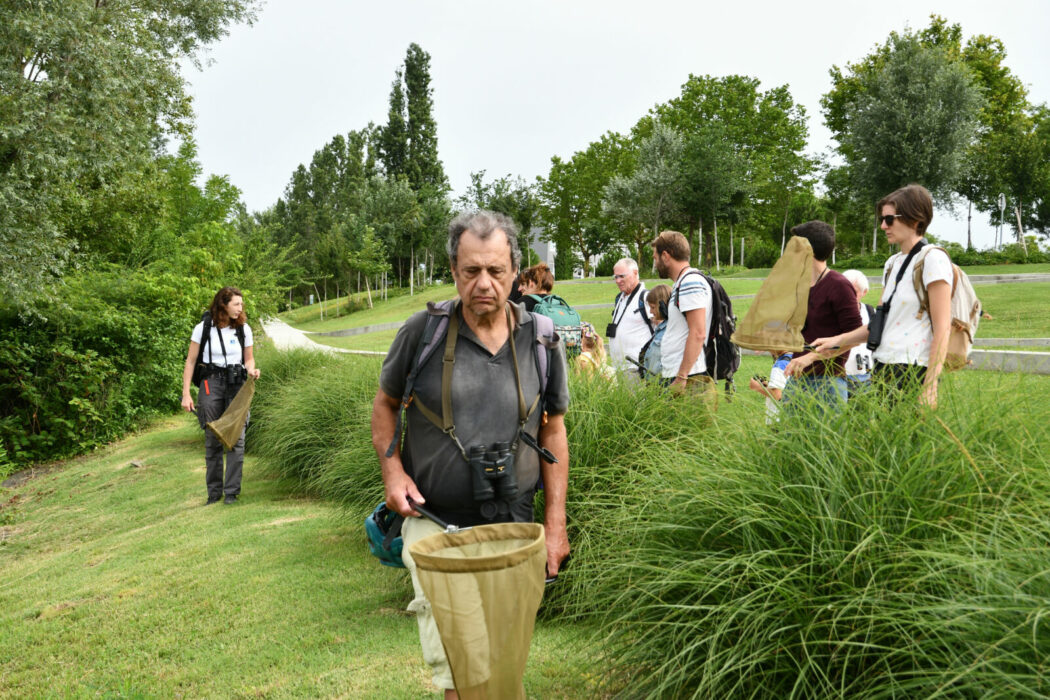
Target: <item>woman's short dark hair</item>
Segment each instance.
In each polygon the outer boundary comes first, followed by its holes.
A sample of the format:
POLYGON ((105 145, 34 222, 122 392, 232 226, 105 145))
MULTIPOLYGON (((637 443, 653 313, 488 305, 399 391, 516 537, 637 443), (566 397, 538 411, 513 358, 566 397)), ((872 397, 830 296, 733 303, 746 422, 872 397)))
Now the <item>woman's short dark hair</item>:
POLYGON ((528 283, 536 285, 543 293, 550 293, 554 285, 554 275, 546 264, 542 262, 521 271, 519 278, 519 286, 528 283))
POLYGON ((505 234, 510 247, 512 270, 517 270, 520 264, 521 254, 518 242, 518 229, 511 217, 499 212, 483 210, 462 212, 450 222, 447 249, 451 266, 455 268, 458 258, 458 248, 460 239, 463 232, 469 230, 480 239, 487 240, 495 230, 500 230, 505 234))
POLYGON ((209 309, 213 324, 218 326, 231 325, 241 326, 245 324, 247 320, 243 307, 239 317, 235 319, 230 319, 226 311, 226 305, 229 304, 233 297, 238 296, 243 298, 243 294, 237 287, 227 286, 220 289, 216 294, 209 309))
POLYGON ((794 226, 791 230, 791 235, 803 237, 810 242, 814 258, 819 261, 825 261, 830 257, 835 245, 835 233, 833 228, 825 222, 817 220, 813 220, 808 222, 794 226))
POLYGON ((898 189, 882 198, 878 203, 876 212, 880 217, 884 205, 891 205, 895 207, 895 211, 905 223, 914 226, 921 237, 925 234, 933 216, 933 205, 932 198, 929 192, 924 186, 914 183, 898 189))

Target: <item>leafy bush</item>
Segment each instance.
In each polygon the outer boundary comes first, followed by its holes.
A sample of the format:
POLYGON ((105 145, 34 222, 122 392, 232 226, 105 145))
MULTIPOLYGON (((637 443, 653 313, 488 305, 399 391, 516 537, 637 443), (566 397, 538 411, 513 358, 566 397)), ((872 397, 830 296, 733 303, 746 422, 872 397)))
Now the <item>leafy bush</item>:
POLYGON ((67 276, 60 301, 42 304, 36 317, 20 316, 9 311, 0 320, 5 339, 0 345, 0 442, 9 460, 18 463, 77 454, 117 437, 133 425, 140 416, 177 408, 188 333, 198 318, 202 295, 199 288, 171 275, 105 270, 67 276))

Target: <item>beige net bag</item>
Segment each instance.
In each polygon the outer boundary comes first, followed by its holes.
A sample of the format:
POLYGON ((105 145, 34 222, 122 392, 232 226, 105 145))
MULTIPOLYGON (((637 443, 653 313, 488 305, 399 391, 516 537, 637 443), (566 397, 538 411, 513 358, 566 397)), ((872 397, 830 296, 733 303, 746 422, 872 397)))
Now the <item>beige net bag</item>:
POLYGON ((228 407, 219 418, 206 424, 206 429, 211 431, 217 437, 227 450, 232 450, 238 441, 247 421, 255 388, 255 381, 254 377, 249 376, 228 407))
POLYGON ((462 700, 525 699, 523 677, 536 616, 544 586, 546 551, 543 525, 534 523, 503 523, 480 526, 457 532, 431 535, 410 545, 411 555, 416 563, 418 577, 431 607, 451 669, 457 692, 462 700))
POLYGON ((732 342, 741 347, 759 351, 801 352, 804 342, 801 332, 806 320, 812 271, 812 247, 806 238, 794 236, 788 242, 784 252, 762 284, 751 305, 731 338, 732 342))

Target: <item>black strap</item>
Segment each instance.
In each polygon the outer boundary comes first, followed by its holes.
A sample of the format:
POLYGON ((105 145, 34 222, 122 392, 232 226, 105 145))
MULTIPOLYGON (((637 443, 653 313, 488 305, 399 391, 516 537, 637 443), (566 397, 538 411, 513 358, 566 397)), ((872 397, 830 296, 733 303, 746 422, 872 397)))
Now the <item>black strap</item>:
MULTIPOLYGON (((643 285, 639 282, 629 296, 624 304, 622 311, 621 311, 619 319, 616 318, 616 308, 613 309, 613 323, 618 326, 629 308, 631 308, 631 302, 641 287, 643 285)), ((618 296, 618 300, 623 297, 622 291, 618 296)))
POLYGON ((203 320, 202 335, 201 342, 198 353, 198 363, 203 364, 204 352, 206 347, 211 349, 210 342, 210 335, 212 324, 212 320, 210 314, 205 314, 203 320))
MULTIPOLYGON (((680 304, 679 302, 681 283, 687 275, 694 273, 699 275, 711 286, 709 282, 710 278, 701 271, 695 268, 687 268, 679 277, 676 281, 676 286, 674 290, 675 297, 674 298, 674 304, 680 311, 680 304)), ((712 290, 712 296, 713 294, 713 288, 712 290)))
POLYGON ((894 288, 890 295, 889 299, 884 300, 881 305, 887 313, 890 306, 890 302, 895 295, 897 291, 910 262, 919 251, 926 243, 924 239, 920 239, 911 249, 905 258, 896 276, 894 288))

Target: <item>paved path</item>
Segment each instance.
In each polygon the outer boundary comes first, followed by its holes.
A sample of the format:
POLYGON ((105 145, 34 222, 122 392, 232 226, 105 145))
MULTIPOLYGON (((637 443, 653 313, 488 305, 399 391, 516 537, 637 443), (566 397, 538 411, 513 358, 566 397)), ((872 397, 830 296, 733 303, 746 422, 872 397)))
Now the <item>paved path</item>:
POLYGON ((261 321, 266 335, 274 342, 276 349, 285 350, 299 348, 313 350, 333 354, 339 353, 365 355, 386 355, 382 352, 343 349, 320 344, 310 339, 306 333, 294 328, 278 318, 270 317, 261 321))

